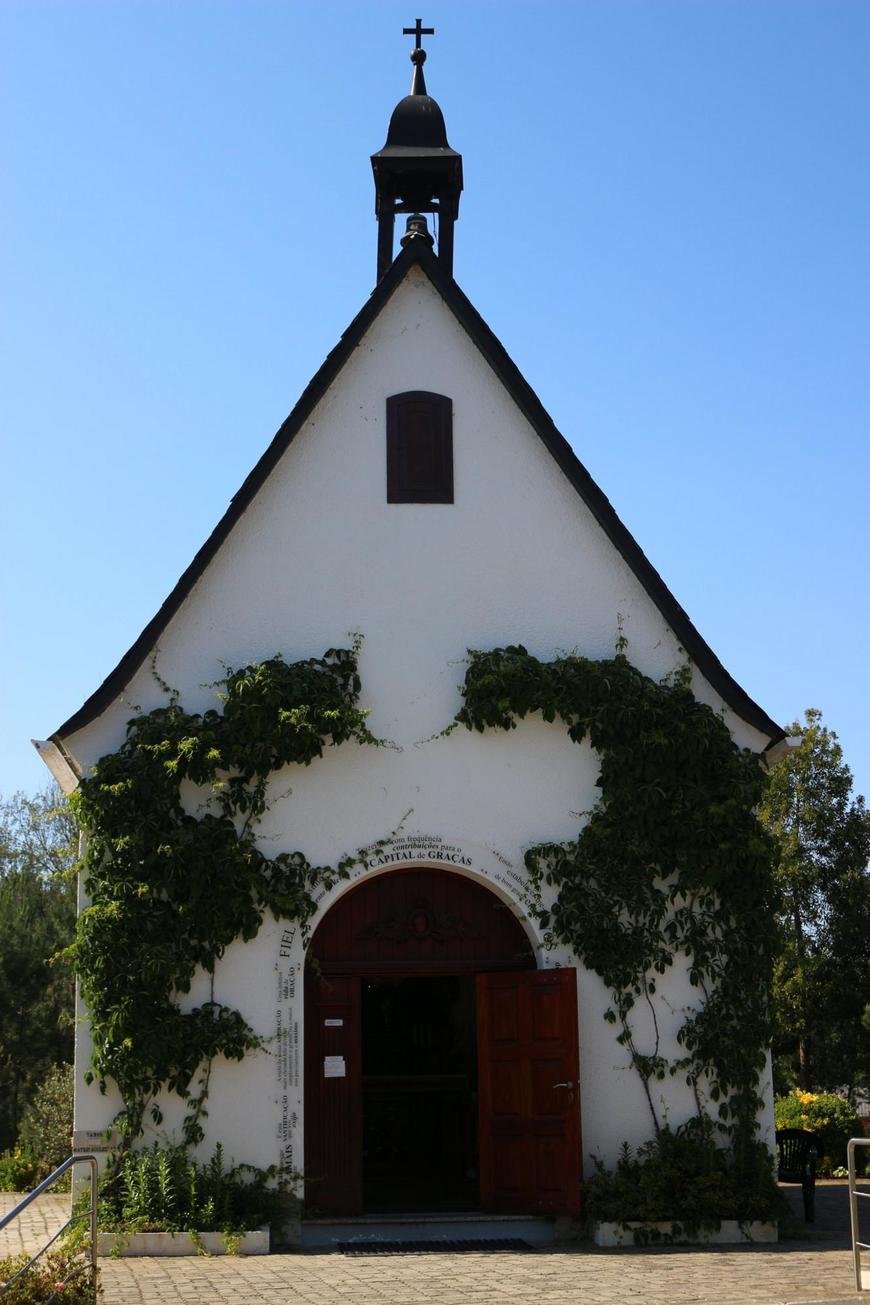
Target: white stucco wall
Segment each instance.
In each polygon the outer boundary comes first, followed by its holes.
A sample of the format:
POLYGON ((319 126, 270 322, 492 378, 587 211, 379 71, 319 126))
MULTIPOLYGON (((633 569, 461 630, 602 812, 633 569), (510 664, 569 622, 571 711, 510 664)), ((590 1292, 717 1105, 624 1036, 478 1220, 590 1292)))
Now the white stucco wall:
MULTIPOLYGON (((274 802, 258 830, 266 852, 300 848, 314 862, 325 863, 384 837, 405 819, 401 834, 438 835, 447 843, 472 850, 470 873, 490 883, 521 913, 520 877, 524 850, 538 840, 571 838, 596 797, 596 759, 590 748, 572 745, 560 727, 531 718, 510 734, 461 732, 432 740, 458 710, 465 650, 521 642, 543 659, 571 650, 593 657, 612 656, 621 621, 633 663, 656 678, 674 669, 682 655, 665 621, 425 277, 412 269, 161 637, 158 669, 192 710, 214 705, 208 685, 233 666, 281 653, 288 661, 319 654, 361 632, 362 701, 374 732, 395 742, 397 750, 342 746, 309 767, 275 776, 274 802), (414 389, 434 390, 454 399, 454 505, 387 505, 385 487, 385 402, 389 394, 414 389)), ((291 1133, 294 1163, 301 1166, 302 1090, 286 1078, 287 1047, 280 1057, 264 1053, 214 1070, 206 1150, 219 1137, 238 1161, 271 1164, 291 1133)), ((638 1143, 652 1132, 642 1088, 601 1016, 609 1001, 597 977, 581 972, 579 984, 583 1146, 612 1160, 623 1139, 638 1143)), ((302 955, 298 934, 282 946, 283 925, 269 921, 253 943, 232 946, 216 971, 215 996, 239 1008, 257 1031, 272 1037, 278 1015, 300 1058, 302 955)), ((149 709, 163 698, 146 665, 116 704, 66 743, 84 770, 121 742, 132 702, 149 709)), ((657 1010, 666 1053, 693 993, 683 972, 661 984, 657 1010)), ((77 1129, 104 1128, 118 1100, 82 1089, 77 1104, 77 1129)), ((674 1125, 694 1111, 688 1090, 676 1080, 661 1086, 674 1125)), ((725 716, 739 744, 760 750, 768 741, 726 709, 725 716)), ((696 673, 697 694, 719 710, 724 706, 710 685, 696 673)), ((564 952, 541 953, 542 965, 574 963, 564 952)), ((205 987, 190 994, 191 1005, 208 995, 205 987)), ((180 1116, 170 1103, 167 1127, 180 1116)))

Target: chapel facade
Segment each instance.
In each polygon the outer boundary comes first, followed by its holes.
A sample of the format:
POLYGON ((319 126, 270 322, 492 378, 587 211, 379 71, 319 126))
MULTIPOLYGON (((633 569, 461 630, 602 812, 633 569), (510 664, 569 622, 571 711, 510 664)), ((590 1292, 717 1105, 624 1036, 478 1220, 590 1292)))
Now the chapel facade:
MULTIPOLYGON (((351 742, 274 776, 257 836, 270 851, 301 848, 316 865, 356 857, 348 878, 322 890, 309 928, 268 916, 255 939, 230 945, 210 979, 202 973, 179 1002, 186 1011, 211 998, 235 1007, 264 1040, 263 1050, 213 1066, 205 1149, 220 1139, 229 1157, 263 1167, 279 1162, 302 1176, 309 1206, 329 1214, 450 1209, 576 1215, 591 1153, 613 1162, 624 1139, 636 1145, 652 1132, 642 1086, 604 1017, 610 998, 601 980, 544 928, 523 861, 526 849, 545 840, 570 840, 599 796, 597 754, 533 713, 508 732, 445 731, 457 715, 466 650, 522 645, 544 661, 566 650, 605 659, 623 637, 631 663, 658 681, 689 661, 695 697, 722 715, 736 743, 762 756, 780 747, 784 733, 727 673, 553 423, 535 393, 453 278, 453 238, 463 184, 462 157, 449 145, 443 114, 425 86, 420 30, 415 30, 412 87, 392 114, 385 146, 372 156, 378 229, 376 286, 160 610, 92 698, 38 748, 67 792, 123 740, 132 701, 147 710, 165 700, 151 663, 191 711, 216 705, 209 689, 226 665, 241 666, 281 653, 288 661, 319 656, 359 635, 360 698, 373 734, 391 745, 370 749, 351 742), (394 250, 396 216, 407 222, 399 251, 394 250)), ((676 963, 661 981, 649 1012, 638 1014, 638 1039, 660 1037, 662 1055, 677 1056, 676 1032, 696 997, 686 968, 676 963)), ((76 1129, 79 1146, 94 1145, 122 1104, 110 1081, 106 1096, 82 1081, 91 1046, 86 1018, 78 1031, 76 1129)), ((693 1094, 678 1076, 656 1086, 664 1112, 674 1125, 695 1113, 693 1094)), ((161 1137, 178 1127, 183 1104, 165 1093, 161 1137)))

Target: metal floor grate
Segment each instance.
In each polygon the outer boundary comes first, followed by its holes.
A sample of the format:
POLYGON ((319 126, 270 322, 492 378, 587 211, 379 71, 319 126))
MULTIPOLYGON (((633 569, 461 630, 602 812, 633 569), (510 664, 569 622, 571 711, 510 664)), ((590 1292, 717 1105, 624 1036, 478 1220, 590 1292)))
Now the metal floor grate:
POLYGON ((517 1238, 513 1239, 450 1239, 426 1241, 398 1241, 338 1242, 336 1247, 341 1253, 351 1256, 395 1255, 430 1253, 444 1253, 501 1252, 524 1253, 533 1252, 535 1248, 527 1242, 517 1238))

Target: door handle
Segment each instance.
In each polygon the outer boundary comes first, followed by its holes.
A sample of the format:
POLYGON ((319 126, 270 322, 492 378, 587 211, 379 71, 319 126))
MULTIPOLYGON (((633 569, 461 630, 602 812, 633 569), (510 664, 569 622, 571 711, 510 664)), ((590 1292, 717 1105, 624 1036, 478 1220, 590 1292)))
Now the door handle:
POLYGON ((552 1085, 554 1089, 557 1088, 563 1088, 572 1089, 574 1086, 573 1082, 568 1081, 566 1082, 560 1082, 552 1085))

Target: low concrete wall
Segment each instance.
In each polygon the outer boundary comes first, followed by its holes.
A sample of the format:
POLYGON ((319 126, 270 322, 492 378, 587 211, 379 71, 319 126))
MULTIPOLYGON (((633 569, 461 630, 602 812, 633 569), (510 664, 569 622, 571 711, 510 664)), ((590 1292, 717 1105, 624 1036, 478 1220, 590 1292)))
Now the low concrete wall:
POLYGON ((147 1256, 151 1257, 237 1254, 242 1255, 267 1255, 270 1250, 270 1235, 267 1227, 243 1233, 239 1239, 220 1232, 206 1232, 197 1234, 194 1241, 187 1232, 99 1233, 98 1238, 99 1256, 147 1256))
POLYGON ((778 1229, 776 1224, 756 1221, 745 1223, 734 1220, 722 1220, 719 1229, 700 1228, 692 1236, 686 1233, 684 1224, 678 1221, 622 1222, 595 1222, 593 1235, 596 1246, 611 1247, 636 1245, 774 1243, 778 1241, 778 1229))

